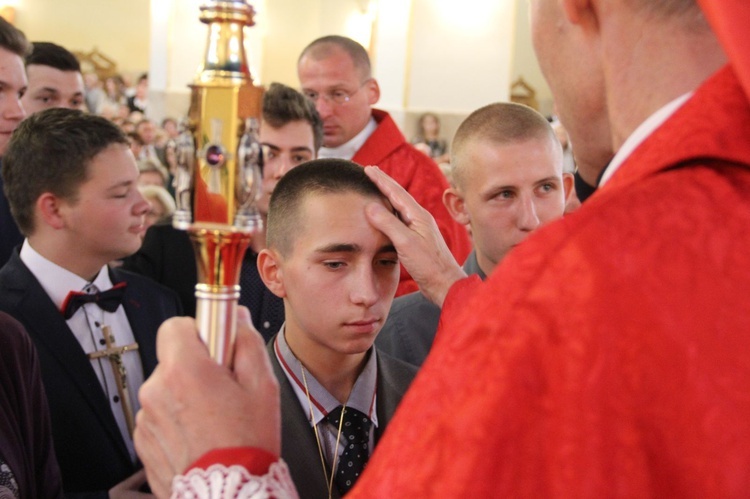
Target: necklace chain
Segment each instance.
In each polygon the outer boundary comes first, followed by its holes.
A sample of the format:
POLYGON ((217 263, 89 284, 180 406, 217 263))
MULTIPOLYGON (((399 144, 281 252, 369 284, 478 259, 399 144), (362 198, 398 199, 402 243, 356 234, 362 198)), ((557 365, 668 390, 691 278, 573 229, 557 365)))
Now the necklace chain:
POLYGON ((333 462, 331 468, 331 473, 329 477, 320 436, 317 425, 314 421, 314 415, 312 401, 306 377, 306 370, 300 361, 300 367, 302 374, 303 382, 309 407, 309 414, 310 422, 313 427, 325 480, 328 490, 328 498, 332 499, 333 484, 338 458, 338 454, 344 418, 344 414, 346 410, 346 402, 343 405, 337 433, 336 442, 333 453, 333 462))

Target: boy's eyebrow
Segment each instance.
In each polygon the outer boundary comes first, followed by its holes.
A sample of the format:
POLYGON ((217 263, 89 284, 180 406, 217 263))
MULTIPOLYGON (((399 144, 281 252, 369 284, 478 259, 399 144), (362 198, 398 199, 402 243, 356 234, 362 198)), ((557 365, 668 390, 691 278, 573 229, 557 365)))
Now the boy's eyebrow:
POLYGON ((397 251, 394 245, 392 244, 387 244, 378 249, 377 253, 392 253, 390 252, 396 253, 397 251))
POLYGON ((358 252, 362 250, 361 246, 356 244, 342 243, 334 243, 329 245, 321 247, 316 250, 317 253, 324 253, 347 252, 358 252))
POLYGON ((536 181, 537 184, 542 183, 553 182, 558 181, 561 179, 558 177, 553 175, 536 181))
MULTIPOLYGON (((338 252, 351 253, 362 251, 362 247, 356 244, 342 243, 335 243, 317 249, 316 253, 334 253, 338 252)), ((378 248, 377 252, 378 254, 383 253, 396 252, 395 246, 389 243, 378 248)))
MULTIPOLYGON (((490 184, 484 187, 480 192, 482 193, 495 192, 503 190, 516 190, 520 187, 514 184, 500 185, 494 185, 490 184)), ((534 181, 534 185, 551 182, 559 182, 560 178, 554 175, 540 179, 534 181)))
POLYGON ((112 190, 123 187, 128 187, 134 184, 134 180, 124 180, 126 181, 119 182, 115 184, 108 187, 107 190, 112 190))
MULTIPOLYGON (((291 151, 296 152, 300 152, 300 151, 312 153, 312 149, 306 146, 298 146, 300 147, 295 147, 291 148, 291 151)), ((274 144, 267 142, 262 142, 261 145, 275 151, 280 151, 281 149, 280 147, 274 144)))

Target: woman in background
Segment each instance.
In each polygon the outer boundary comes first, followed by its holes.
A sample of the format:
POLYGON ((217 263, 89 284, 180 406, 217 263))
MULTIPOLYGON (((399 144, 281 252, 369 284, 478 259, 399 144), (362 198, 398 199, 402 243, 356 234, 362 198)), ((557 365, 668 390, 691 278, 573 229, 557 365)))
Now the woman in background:
POLYGON ((440 120, 436 114, 429 112, 421 115, 418 122, 418 131, 417 135, 412 141, 415 147, 434 159, 437 164, 450 162, 450 156, 448 152, 448 144, 446 140, 440 136, 440 120))

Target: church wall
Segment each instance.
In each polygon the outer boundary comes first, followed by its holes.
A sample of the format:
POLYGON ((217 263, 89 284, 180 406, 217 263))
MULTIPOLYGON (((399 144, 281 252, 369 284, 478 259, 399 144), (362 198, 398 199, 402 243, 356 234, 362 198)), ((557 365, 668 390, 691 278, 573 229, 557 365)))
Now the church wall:
MULTIPOLYGON (((256 11, 256 26, 246 30, 246 45, 253 75, 262 85, 277 81, 297 87, 296 60, 304 46, 318 36, 334 33, 354 37, 369 48, 373 59, 373 70, 381 85, 381 107, 391 111, 408 136, 413 134, 416 118, 424 111, 436 111, 442 116, 445 134, 450 136, 466 114, 486 103, 507 99, 510 83, 520 75, 537 90, 542 112, 551 112, 551 98, 532 51, 526 0, 398 0, 250 0, 256 11)), ((160 103, 154 106, 155 118, 184 113, 188 99, 187 84, 193 79, 202 60, 207 29, 198 20, 198 7, 203 0, 15 0, 16 25, 32 39, 54 41, 74 50, 90 50, 96 47, 116 61, 122 72, 132 76, 151 67, 152 96, 160 103)))
POLYGON ((62 45, 71 50, 88 52, 96 47, 103 53, 117 62, 118 66, 123 73, 131 76, 148 69, 150 36, 149 0, 15 0, 15 25, 24 32, 31 41, 51 41, 62 45))

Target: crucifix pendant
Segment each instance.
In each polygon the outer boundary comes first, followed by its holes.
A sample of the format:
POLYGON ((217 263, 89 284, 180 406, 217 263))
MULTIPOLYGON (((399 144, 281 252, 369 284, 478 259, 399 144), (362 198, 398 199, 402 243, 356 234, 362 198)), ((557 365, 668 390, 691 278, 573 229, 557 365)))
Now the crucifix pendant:
POLYGON ((104 350, 99 351, 87 354, 91 360, 106 357, 110 362, 116 382, 119 397, 122 402, 122 406, 129 434, 132 439, 135 426, 134 416, 132 408, 132 404, 128 390, 127 371, 122 358, 122 354, 129 351, 134 351, 138 349, 138 344, 134 343, 123 346, 117 346, 110 326, 104 325, 102 329, 106 347, 104 350))

